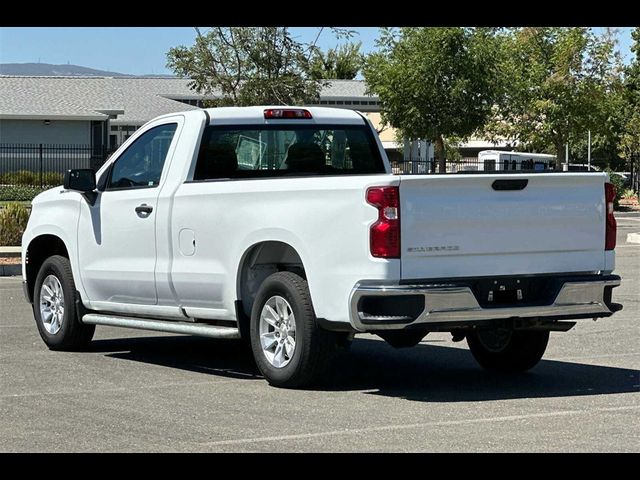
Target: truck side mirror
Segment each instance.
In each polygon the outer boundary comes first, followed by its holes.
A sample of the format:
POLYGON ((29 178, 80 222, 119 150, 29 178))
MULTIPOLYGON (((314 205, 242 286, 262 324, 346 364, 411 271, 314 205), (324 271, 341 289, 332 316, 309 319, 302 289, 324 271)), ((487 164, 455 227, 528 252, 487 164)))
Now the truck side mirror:
POLYGON ((96 187, 96 178, 94 170, 90 169, 74 169, 66 171, 64 178, 64 189, 79 191, 84 193, 93 191, 96 187))
POLYGON ((67 190, 72 190, 81 192, 83 196, 92 207, 95 203, 98 195, 96 191, 96 178, 95 171, 91 169, 72 169, 65 172, 63 188, 67 190))

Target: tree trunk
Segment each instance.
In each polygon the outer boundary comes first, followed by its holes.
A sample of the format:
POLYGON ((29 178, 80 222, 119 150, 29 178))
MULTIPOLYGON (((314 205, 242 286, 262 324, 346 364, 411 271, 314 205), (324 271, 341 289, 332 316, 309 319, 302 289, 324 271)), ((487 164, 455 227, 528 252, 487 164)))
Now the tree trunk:
POLYGON ((435 154, 438 161, 438 173, 446 173, 446 163, 443 138, 441 134, 437 134, 436 137, 435 150, 435 154))
POLYGON ((565 154, 565 143, 560 141, 557 141, 555 145, 556 151, 557 162, 556 163, 556 171, 562 171, 563 169, 563 165, 566 159, 565 154))

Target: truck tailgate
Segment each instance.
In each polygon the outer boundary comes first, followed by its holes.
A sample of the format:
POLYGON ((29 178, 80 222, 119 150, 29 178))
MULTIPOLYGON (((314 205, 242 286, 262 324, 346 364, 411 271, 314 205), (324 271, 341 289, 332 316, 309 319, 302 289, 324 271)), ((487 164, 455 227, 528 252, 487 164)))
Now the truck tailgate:
POLYGON ((605 219, 604 186, 606 175, 590 173, 543 173, 537 174, 403 175, 400 182, 401 242, 401 279, 425 279, 569 272, 590 272, 604 269, 605 219), (496 181, 507 188, 519 188, 517 180, 528 180, 523 189, 496 190, 492 187, 496 181))

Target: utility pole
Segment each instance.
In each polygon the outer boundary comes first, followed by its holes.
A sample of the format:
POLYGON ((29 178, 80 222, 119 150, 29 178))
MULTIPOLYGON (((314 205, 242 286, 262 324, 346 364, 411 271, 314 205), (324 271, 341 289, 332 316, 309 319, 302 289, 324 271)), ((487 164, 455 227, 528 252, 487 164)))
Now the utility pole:
POLYGON ((589 129, 588 132, 588 171, 591 171, 591 134, 589 129))
POLYGON ((568 171, 569 169, 569 150, 568 141, 565 145, 565 164, 564 171, 568 171))

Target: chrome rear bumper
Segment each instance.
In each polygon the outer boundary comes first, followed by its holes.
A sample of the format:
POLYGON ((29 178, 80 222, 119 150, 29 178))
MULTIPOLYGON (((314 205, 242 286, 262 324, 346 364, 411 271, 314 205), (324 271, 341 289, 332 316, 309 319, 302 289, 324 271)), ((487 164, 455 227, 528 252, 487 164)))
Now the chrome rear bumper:
POLYGON ((471 323, 479 321, 515 318, 551 317, 556 319, 569 318, 591 318, 608 316, 620 309, 621 305, 611 304, 611 289, 620 285, 620 277, 613 275, 592 275, 593 279, 586 280, 582 277, 576 277, 576 281, 566 280, 552 302, 547 305, 523 306, 514 306, 483 308, 479 303, 470 287, 453 283, 430 283, 415 285, 385 285, 370 283, 358 283, 353 289, 350 301, 350 313, 352 326, 359 331, 401 329, 407 326, 443 323, 471 323), (424 308, 414 319, 409 316, 369 315, 360 310, 361 300, 368 297, 393 297, 404 296, 424 296, 424 308))

